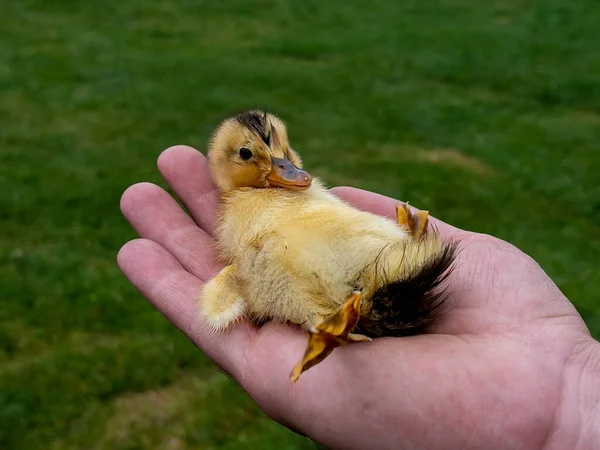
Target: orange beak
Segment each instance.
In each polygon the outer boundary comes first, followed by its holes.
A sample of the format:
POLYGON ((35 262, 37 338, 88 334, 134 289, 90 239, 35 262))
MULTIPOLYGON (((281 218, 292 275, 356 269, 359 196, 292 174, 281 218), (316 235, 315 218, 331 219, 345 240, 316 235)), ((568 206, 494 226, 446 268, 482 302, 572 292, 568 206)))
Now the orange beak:
POLYGON ((272 169, 270 173, 266 178, 271 187, 280 187, 292 190, 306 190, 311 186, 312 180, 312 176, 307 172, 294 166, 289 160, 272 157, 272 169))

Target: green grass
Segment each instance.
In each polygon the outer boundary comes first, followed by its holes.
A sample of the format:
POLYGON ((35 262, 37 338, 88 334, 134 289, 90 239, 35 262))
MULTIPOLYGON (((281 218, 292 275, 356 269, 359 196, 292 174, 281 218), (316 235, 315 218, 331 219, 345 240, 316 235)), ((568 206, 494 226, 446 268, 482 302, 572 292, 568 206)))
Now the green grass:
POLYGON ((167 146, 184 143, 203 150, 209 133, 223 117, 247 108, 264 105, 288 121, 291 138, 310 170, 333 185, 349 184, 404 199, 455 225, 505 238, 536 258, 578 308, 596 337, 600 336, 600 290, 597 283, 600 248, 600 51, 600 4, 597 0, 477 1, 473 0, 316 2, 268 1, 23 1, 3 3, 0 19, 0 222, 0 447, 20 449, 247 448, 313 448, 312 444, 267 419, 239 389, 170 325, 129 285, 116 266, 115 253, 125 241, 136 236, 119 213, 119 196, 128 185, 143 180, 161 183, 154 161, 167 146))

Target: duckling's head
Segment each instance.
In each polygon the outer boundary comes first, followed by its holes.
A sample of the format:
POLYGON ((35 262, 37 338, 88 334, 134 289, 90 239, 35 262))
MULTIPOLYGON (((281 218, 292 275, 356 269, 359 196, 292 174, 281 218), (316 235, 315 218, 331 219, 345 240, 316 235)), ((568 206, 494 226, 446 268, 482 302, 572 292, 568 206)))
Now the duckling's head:
POLYGON ((299 156, 289 145, 286 127, 282 120, 272 114, 260 111, 248 111, 227 119, 215 130, 209 145, 208 158, 213 178, 222 192, 226 192, 244 187, 263 188, 275 187, 296 190, 307 190, 312 182, 312 176, 302 169, 302 163, 299 156))

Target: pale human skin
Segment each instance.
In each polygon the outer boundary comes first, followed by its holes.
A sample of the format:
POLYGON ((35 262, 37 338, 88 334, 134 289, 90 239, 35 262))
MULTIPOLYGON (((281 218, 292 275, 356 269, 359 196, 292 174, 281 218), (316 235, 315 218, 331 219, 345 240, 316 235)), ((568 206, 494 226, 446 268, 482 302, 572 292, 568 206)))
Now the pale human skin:
MULTIPOLYGON (((220 197, 210 178, 205 156, 190 147, 178 146, 166 150, 158 160, 159 171, 190 212, 191 218, 164 189, 149 183, 135 184, 125 192, 120 203, 123 213, 141 237, 125 244, 118 255, 118 264, 134 286, 201 349, 244 388, 271 418, 332 449, 600 449, 600 344, 593 339, 577 311, 535 261, 510 244, 490 236, 464 231, 432 218, 444 237, 461 240, 458 267, 449 280, 453 294, 432 334, 411 337, 378 339, 367 343, 353 343, 335 350, 329 358, 304 374, 295 385, 289 381, 290 370, 303 354, 307 336, 295 327, 268 323, 259 329, 244 321, 225 333, 211 334, 198 319, 198 292, 220 269, 212 249, 216 209, 220 197)), ((359 208, 394 218, 396 200, 353 188, 335 188, 334 192, 359 208)))

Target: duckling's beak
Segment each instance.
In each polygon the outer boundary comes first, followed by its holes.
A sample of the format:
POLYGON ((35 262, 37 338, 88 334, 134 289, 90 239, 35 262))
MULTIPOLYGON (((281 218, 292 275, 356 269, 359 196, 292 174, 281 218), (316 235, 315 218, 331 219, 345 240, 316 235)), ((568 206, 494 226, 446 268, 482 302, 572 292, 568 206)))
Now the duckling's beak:
POLYGON ((294 166, 289 160, 272 157, 272 170, 266 178, 271 187, 280 187, 295 190, 306 190, 311 186, 312 180, 312 176, 307 172, 294 166))

